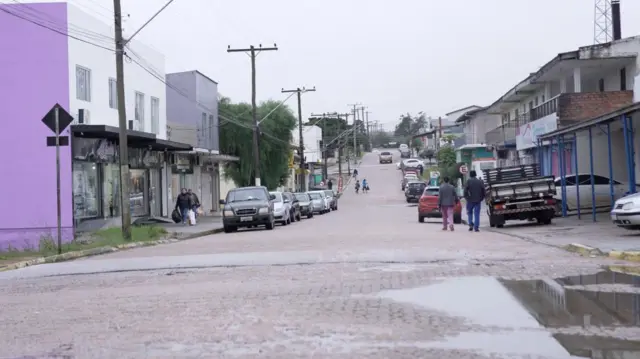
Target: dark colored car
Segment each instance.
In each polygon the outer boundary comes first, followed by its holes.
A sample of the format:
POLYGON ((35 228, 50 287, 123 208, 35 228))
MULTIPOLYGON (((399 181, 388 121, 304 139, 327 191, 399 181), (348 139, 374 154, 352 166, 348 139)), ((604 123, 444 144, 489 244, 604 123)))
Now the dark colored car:
POLYGON ((305 216, 308 218, 312 218, 313 216, 313 208, 311 198, 309 194, 302 192, 298 193, 294 193, 294 195, 298 201, 300 210, 300 214, 301 216, 305 216))
POLYGON ((270 195, 266 187, 255 187, 243 187, 230 190, 227 194, 226 200, 220 200, 220 204, 224 205, 223 216, 223 225, 225 233, 233 232, 240 228, 260 226, 265 226, 269 231, 275 228, 275 221, 273 209, 273 204, 274 196, 270 195))
POLYGON ((283 195, 285 203, 290 203, 291 205, 290 218, 291 216, 291 222, 300 221, 301 219, 300 205, 298 200, 294 195, 293 193, 289 192, 283 192, 283 195))
POLYGON ((421 181, 409 181, 406 186, 405 193, 406 202, 410 203, 413 201, 418 202, 424 191, 427 186, 425 182, 421 181))
POLYGON ((338 199, 334 191, 332 190, 324 190, 325 194, 329 197, 330 206, 331 210, 338 210, 338 199))

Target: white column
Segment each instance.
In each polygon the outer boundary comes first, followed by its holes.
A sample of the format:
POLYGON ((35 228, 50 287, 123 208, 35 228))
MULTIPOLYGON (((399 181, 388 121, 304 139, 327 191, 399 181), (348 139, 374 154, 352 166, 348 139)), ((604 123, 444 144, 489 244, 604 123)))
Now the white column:
POLYGON ((567 91, 567 82, 565 77, 563 77, 560 81, 560 93, 566 93, 567 91))
POLYGON ((576 93, 580 93, 581 91, 581 68, 579 67, 575 68, 574 68, 573 72, 574 88, 574 92, 576 93))
POLYGON ((551 84, 550 82, 546 82, 544 88, 544 92, 545 102, 549 100, 551 97, 551 84))

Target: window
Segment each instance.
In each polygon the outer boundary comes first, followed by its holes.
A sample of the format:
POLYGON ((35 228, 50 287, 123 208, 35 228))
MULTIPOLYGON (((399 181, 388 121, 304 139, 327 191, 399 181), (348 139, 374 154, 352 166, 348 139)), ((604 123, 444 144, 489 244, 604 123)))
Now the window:
POLYGON ((627 87, 626 84, 626 68, 622 67, 624 68, 620 69, 620 90, 622 91, 626 91, 627 87))
POLYGON ((206 148, 208 144, 207 137, 208 132, 207 129, 207 114, 203 112, 202 114, 201 125, 201 129, 200 134, 201 142, 200 146, 204 147, 206 148))
POLYGON ((209 115, 209 124, 208 131, 209 135, 208 137, 210 142, 209 145, 209 149, 213 149, 214 141, 214 128, 215 122, 214 124, 214 119, 213 115, 209 115))
POLYGON ((115 109, 117 109, 118 105, 117 100, 117 84, 116 79, 113 78, 109 78, 109 83, 108 81, 109 87, 109 104, 110 108, 115 109))
POLYGON ((144 94, 139 92, 135 92, 135 121, 138 127, 134 127, 134 130, 144 130, 144 102, 145 96, 144 94))
POLYGON ((80 100, 90 102, 91 100, 91 70, 77 65, 76 68, 76 98, 80 100))
POLYGON ((158 135, 159 133, 160 126, 159 125, 160 105, 160 101, 159 99, 155 97, 151 97, 151 132, 158 135))
POLYGON ((599 81, 599 90, 600 92, 604 92, 605 90, 605 86, 604 79, 601 78, 599 81))

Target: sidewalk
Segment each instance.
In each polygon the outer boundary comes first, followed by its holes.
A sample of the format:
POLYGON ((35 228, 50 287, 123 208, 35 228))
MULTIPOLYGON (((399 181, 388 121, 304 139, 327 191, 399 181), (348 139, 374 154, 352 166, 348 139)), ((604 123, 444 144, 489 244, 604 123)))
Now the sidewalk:
POLYGON ((488 216, 484 208, 481 215, 481 223, 485 230, 508 235, 529 241, 557 247, 586 254, 599 254, 621 259, 635 260, 640 261, 640 231, 631 231, 620 228, 612 224, 607 213, 598 214, 597 222, 593 222, 591 214, 582 215, 582 219, 578 219, 577 216, 565 217, 556 217, 551 225, 540 225, 536 222, 518 221, 508 221, 503 228, 490 228, 488 216))
POLYGON ((171 238, 179 239, 183 239, 203 236, 219 232, 223 228, 222 217, 217 215, 215 216, 202 216, 197 219, 195 226, 184 225, 180 223, 170 223, 156 224, 159 226, 165 228, 168 232, 171 238))

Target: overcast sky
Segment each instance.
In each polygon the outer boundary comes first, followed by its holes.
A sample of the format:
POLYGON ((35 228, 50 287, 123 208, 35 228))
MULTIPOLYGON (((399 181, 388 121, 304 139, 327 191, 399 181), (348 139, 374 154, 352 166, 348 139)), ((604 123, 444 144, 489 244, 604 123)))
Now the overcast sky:
MULTIPOLYGON (((317 92, 303 95, 303 114, 350 110, 346 104, 359 102, 369 107, 370 119, 382 122, 391 130, 401 113, 422 111, 435 117, 472 104, 487 105, 560 52, 570 51, 593 43, 594 0, 348 0, 238 0, 230 1, 208 0, 176 0, 138 37, 166 55, 166 72, 198 69, 218 82, 220 92, 236 101, 250 101, 250 61, 248 55, 226 53, 227 46, 244 47, 277 43, 279 51, 262 53, 257 60, 258 100, 283 99, 280 88, 317 87, 317 92)), ((124 12, 130 16, 125 25, 127 32, 137 28, 164 4, 165 0, 122 0, 124 12)), ((622 0, 622 37, 640 34, 640 0, 622 0)), ((111 21, 112 0, 70 0, 75 4, 81 4, 105 21, 111 21)), ((287 103, 295 109, 293 98, 287 103)))

